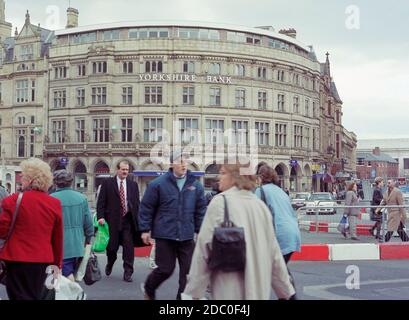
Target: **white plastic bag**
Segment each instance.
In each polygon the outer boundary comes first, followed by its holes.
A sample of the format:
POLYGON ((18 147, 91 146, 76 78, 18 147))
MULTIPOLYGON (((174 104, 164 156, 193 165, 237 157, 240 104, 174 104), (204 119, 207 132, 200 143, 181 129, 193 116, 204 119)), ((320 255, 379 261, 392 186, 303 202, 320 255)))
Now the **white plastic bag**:
POLYGON ((86 300, 86 295, 85 293, 79 284, 70 280, 64 276, 60 275, 58 283, 58 285, 55 289, 56 294, 55 295, 55 300, 86 300))
POLYGON ((81 262, 75 275, 75 280, 79 282, 82 281, 86 271, 86 267, 89 259, 90 257, 92 244, 87 244, 84 250, 84 255, 81 262))

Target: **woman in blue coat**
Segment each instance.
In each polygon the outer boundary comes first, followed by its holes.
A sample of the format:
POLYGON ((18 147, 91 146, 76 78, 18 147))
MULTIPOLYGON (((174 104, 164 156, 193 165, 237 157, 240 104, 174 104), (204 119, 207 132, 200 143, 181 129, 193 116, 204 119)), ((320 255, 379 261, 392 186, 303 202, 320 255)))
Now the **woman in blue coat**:
POLYGON ((278 186, 279 180, 278 176, 275 170, 268 165, 264 164, 259 168, 257 173, 262 185, 257 188, 255 192, 258 197, 266 203, 272 213, 274 226, 278 242, 283 256, 286 263, 289 261, 293 252, 300 251, 301 245, 301 238, 296 216, 291 204, 290 199, 286 193, 278 186))

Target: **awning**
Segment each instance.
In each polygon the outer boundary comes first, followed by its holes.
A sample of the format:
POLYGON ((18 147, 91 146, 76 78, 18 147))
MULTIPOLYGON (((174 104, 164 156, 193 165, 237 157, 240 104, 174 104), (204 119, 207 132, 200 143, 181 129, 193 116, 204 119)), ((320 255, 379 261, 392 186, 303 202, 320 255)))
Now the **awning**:
MULTIPOLYGON (((155 177, 160 176, 168 172, 169 171, 150 171, 140 170, 136 170, 132 172, 133 175, 139 177, 155 177)), ((205 172, 203 171, 191 171, 192 174, 196 177, 200 177, 205 175, 205 172)))
POLYGON ((327 173, 325 173, 322 178, 324 183, 334 183, 335 181, 334 177, 331 175, 327 173))

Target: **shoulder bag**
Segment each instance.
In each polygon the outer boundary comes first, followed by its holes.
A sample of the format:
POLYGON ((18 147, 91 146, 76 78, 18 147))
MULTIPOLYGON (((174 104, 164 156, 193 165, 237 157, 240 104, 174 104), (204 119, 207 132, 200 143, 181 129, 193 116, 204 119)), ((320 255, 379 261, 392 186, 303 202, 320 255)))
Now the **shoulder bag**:
MULTIPOLYGON (((10 225, 6 239, 0 239, 0 252, 2 251, 6 243, 10 238, 14 229, 17 217, 19 212, 19 208, 22 200, 23 194, 24 193, 19 193, 19 195, 16 204, 15 210, 13 215, 11 224, 10 225)), ((0 260, 0 284, 6 285, 6 274, 7 274, 5 262, 0 260)))
POLYGON ((212 241, 212 248, 208 265, 209 269, 213 271, 232 272, 241 272, 245 270, 246 260, 246 247, 244 229, 243 227, 237 227, 229 220, 229 216, 226 197, 222 194, 224 201, 224 221, 221 226, 215 228, 212 241))

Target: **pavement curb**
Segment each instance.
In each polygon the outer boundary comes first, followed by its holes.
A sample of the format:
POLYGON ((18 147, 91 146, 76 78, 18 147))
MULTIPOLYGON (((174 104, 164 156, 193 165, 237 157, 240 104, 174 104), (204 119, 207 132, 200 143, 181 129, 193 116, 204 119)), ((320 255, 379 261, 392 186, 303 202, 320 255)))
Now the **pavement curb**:
MULTIPOLYGON (((301 245, 301 251, 293 253, 291 260, 294 261, 325 261, 366 260, 409 260, 409 243, 388 243, 384 244, 362 243, 355 244, 307 244, 301 245)), ((135 257, 149 257, 151 249, 151 246, 145 246, 147 247, 135 248, 135 257)))
MULTIPOLYGON (((336 233, 340 234, 340 233, 337 229, 337 227, 339 223, 323 222, 318 222, 318 232, 321 233, 336 233)), ((316 222, 314 221, 300 221, 299 224, 300 230, 302 230, 310 232, 316 232, 317 230, 316 222)), ((369 230, 373 227, 374 223, 370 224, 369 224, 359 223, 361 224, 357 224, 357 235, 371 235, 369 230)))

